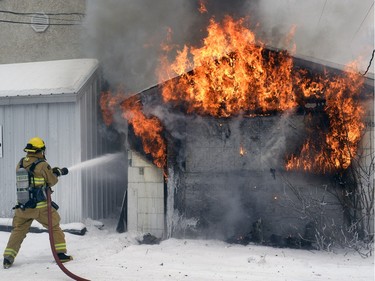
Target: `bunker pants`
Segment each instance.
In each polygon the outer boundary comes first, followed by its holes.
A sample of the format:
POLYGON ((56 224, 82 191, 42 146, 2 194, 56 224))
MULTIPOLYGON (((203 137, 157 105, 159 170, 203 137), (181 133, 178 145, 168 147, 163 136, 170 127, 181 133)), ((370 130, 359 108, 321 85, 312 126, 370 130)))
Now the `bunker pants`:
MULTIPOLYGON (((36 208, 32 209, 28 208, 24 210, 20 209, 16 209, 12 224, 13 228, 9 238, 8 243, 4 252, 4 257, 13 262, 18 253, 19 250, 24 239, 25 238, 34 219, 36 220, 46 228, 48 229, 48 215, 47 206, 42 204, 43 207, 36 208)), ((65 236, 63 232, 60 227, 60 217, 57 211, 53 208, 51 208, 52 212, 52 226, 53 234, 55 242, 55 248, 58 253, 66 253, 66 247, 65 236)))

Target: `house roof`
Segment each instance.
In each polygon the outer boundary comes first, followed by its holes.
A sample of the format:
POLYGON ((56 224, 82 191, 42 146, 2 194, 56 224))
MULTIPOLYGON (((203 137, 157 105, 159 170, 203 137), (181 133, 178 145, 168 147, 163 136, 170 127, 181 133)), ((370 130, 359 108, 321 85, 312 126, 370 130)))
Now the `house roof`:
POLYGON ((0 98, 24 97, 29 96, 39 96, 65 94, 76 94, 98 68, 98 60, 94 59, 73 59, 69 60, 62 60, 35 62, 8 64, 0 64, 0 98))

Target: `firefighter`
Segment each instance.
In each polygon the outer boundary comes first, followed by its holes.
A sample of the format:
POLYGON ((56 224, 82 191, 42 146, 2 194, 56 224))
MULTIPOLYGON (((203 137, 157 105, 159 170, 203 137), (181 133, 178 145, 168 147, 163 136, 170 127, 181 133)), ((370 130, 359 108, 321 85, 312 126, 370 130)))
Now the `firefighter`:
MULTIPOLYGON (((48 228, 48 218, 47 203, 45 193, 45 189, 54 186, 58 181, 58 177, 68 173, 68 169, 56 167, 52 169, 46 161, 45 155, 46 149, 44 141, 38 137, 34 137, 29 140, 24 150, 27 153, 25 157, 21 159, 17 166, 16 173, 22 168, 27 171, 29 178, 29 188, 26 189, 31 193, 28 202, 20 204, 17 190, 17 204, 14 208, 15 212, 13 219, 11 234, 3 255, 4 259, 3 264, 4 268, 9 268, 13 263, 18 253, 22 243, 34 219, 40 223, 46 228, 48 228)), ((60 227, 60 217, 57 211, 58 206, 54 203, 52 209, 52 227, 56 251, 61 262, 67 262, 73 259, 67 254, 65 236, 60 227)))

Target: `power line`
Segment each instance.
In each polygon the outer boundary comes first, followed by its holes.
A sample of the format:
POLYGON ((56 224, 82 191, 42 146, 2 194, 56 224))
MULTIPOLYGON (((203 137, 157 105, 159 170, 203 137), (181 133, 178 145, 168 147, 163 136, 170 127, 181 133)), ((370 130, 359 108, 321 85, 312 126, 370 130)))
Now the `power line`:
POLYGON ((357 30, 353 36, 352 39, 353 40, 361 28, 366 19, 374 5, 374 2, 372 2, 372 4, 368 10, 365 16, 357 30))
POLYGON ((372 56, 369 62, 369 64, 366 70, 362 75, 365 76, 369 70, 371 66, 372 62, 374 58, 375 52, 375 48, 372 52, 372 56))
MULTIPOLYGON (((0 13, 6 13, 18 15, 32 15, 41 14, 43 13, 34 12, 35 13, 27 12, 17 12, 4 10, 0 10, 0 13)), ((70 13, 44 13, 43 14, 55 16, 58 15, 74 15, 85 16, 85 14, 83 13, 72 12, 70 13)))
MULTIPOLYGON (((65 19, 59 18, 49 17, 49 19, 59 21, 70 21, 77 22, 82 20, 80 19, 65 19)), ((35 18, 45 18, 43 17, 47 15, 48 14, 36 14, 32 15, 23 15, 24 17, 35 18)))
POLYGON ((57 13, 53 14, 49 13, 25 13, 9 11, 0 10, 0 13, 7 14, 11 14, 13 15, 26 17, 33 18, 45 18, 42 16, 47 16, 45 15, 52 16, 56 15, 61 16, 67 15, 65 16, 79 16, 79 19, 67 19, 59 18, 49 17, 50 20, 62 21, 69 22, 79 22, 81 21, 81 17, 85 15, 86 14, 78 13, 57 13))
POLYGON ((319 18, 317 26, 318 25, 319 26, 323 13, 325 9, 326 5, 328 1, 329 0, 326 0, 323 7, 319 18))
MULTIPOLYGON (((61 21, 66 22, 81 22, 81 19, 65 19, 49 17, 49 20, 61 21)), ((24 15, 27 17, 37 19, 43 19, 45 18, 42 14, 38 14, 33 16, 31 15, 24 15)))
MULTIPOLYGON (((17 21, 3 20, 0 19, 0 23, 8 23, 17 24, 34 25, 46 25, 45 23, 39 23, 21 22, 17 21)), ((79 23, 50 23, 47 25, 55 26, 65 26, 82 25, 79 23)))

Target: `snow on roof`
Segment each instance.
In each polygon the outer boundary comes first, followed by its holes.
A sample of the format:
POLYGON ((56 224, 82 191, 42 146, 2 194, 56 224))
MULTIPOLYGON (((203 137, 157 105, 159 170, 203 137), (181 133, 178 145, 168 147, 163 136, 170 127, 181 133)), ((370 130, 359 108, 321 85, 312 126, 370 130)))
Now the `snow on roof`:
POLYGON ((61 60, 23 63, 5 64, 0 64, 0 98, 5 97, 26 96, 77 93, 98 67, 98 60, 94 59, 73 59, 69 60, 61 60))

